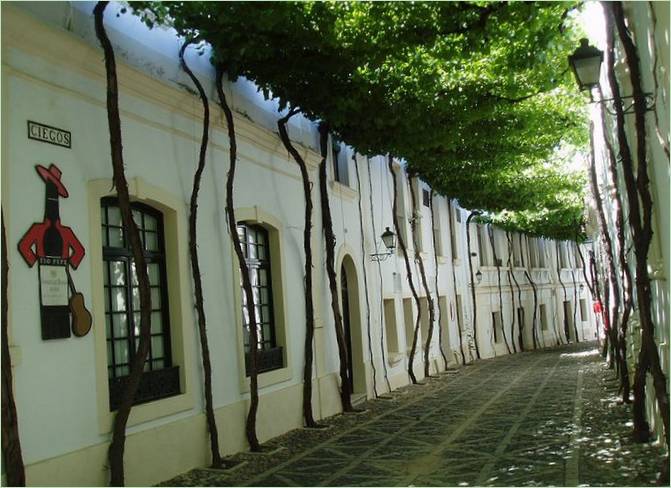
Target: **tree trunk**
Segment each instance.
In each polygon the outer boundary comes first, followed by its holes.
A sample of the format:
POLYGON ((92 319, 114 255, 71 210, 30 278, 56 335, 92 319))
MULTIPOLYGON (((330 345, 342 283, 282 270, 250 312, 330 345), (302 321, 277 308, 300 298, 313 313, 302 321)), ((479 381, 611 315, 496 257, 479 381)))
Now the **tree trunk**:
POLYGON ((430 362, 429 355, 435 317, 434 303, 431 295, 426 276, 423 260, 417 245, 417 240, 416 235, 417 231, 416 227, 417 223, 417 198, 410 177, 409 175, 408 182, 412 203, 412 210, 413 216, 411 222, 411 233, 412 233, 415 251, 415 260, 418 265, 422 284, 425 291, 428 307, 428 324, 427 335, 424 350, 424 372, 427 379, 430 375, 430 362))
POLYGON ((1 411, 2 419, 2 449, 4 470, 6 477, 6 481, 9 486, 26 486, 25 472, 18 428, 18 420, 13 391, 13 378, 8 335, 8 308, 9 270, 4 212, 3 210, 1 219, 2 231, 2 324, 2 382, 1 395, 2 407, 1 411))
MULTIPOLYGON (((392 389, 388 377, 387 364, 385 354, 384 339, 385 327, 383 322, 384 310, 383 280, 380 262, 378 260, 377 265, 380 294, 380 346, 384 377, 389 393, 392 389)), ((373 197, 372 176, 370 163, 369 161, 368 168, 369 205, 372 230, 375 239, 377 239, 377 232, 375 224, 375 220, 373 210, 373 197)), ((377 241, 375 240, 375 254, 379 252, 377 245, 377 241)))
POLYGON ((130 370, 123 396, 114 419, 111 443, 109 447, 108 456, 111 476, 110 481, 111 486, 124 486, 124 459, 126 425, 142 375, 145 362, 150 346, 151 300, 147 267, 137 226, 132 217, 128 187, 124 171, 124 167, 120 117, 118 103, 118 88, 114 52, 103 23, 104 11, 108 2, 101 1, 96 4, 94 11, 95 31, 103 50, 106 70, 107 94, 106 99, 114 183, 117 190, 119 205, 123 226, 127 234, 136 268, 140 298, 140 335, 137 350, 131 359, 130 370))
POLYGON ((210 437, 211 462, 213 467, 217 468, 222 466, 223 462, 219 451, 218 431, 213 407, 212 390, 212 374, 203 297, 202 284, 197 244, 197 220, 198 198, 202 176, 206 162, 206 153, 208 144, 210 116, 208 98, 200 82, 189 68, 184 58, 185 50, 191 42, 187 40, 180 49, 179 56, 181 65, 196 87, 203 105, 203 129, 197 169, 194 175, 190 204, 189 227, 189 248, 195 295, 195 306, 198 318, 198 326, 201 345, 202 361, 204 376, 204 388, 206 412, 206 416, 210 437))
MULTIPOLYGON (((509 232, 506 233, 509 245, 509 270, 510 276, 515 284, 518 294, 518 298, 520 306, 522 305, 521 289, 519 284, 516 278, 510 262, 510 257, 512 254, 513 247, 512 240, 515 237, 511 237, 509 232)), ((511 294, 514 293, 511 287, 511 294)), ((513 311, 513 316, 515 316, 515 311, 513 311)), ((520 333, 521 335, 521 330, 520 333)))
POLYGON ((663 422, 666 445, 669 446, 669 404, 666 378, 660 364, 659 353, 654 335, 654 324, 652 314, 652 301, 649 276, 647 270, 647 258, 652 235, 652 200, 649 189, 649 178, 647 172, 645 116, 645 98, 643 94, 638 55, 625 23, 623 7, 619 1, 611 4, 605 4, 607 13, 611 10, 612 16, 606 14, 608 54, 608 76, 615 101, 618 140, 620 144, 623 171, 630 211, 629 220, 633 230, 636 260, 636 284, 642 335, 642 352, 647 356, 644 365, 648 365, 652 375, 656 398, 663 422), (635 124, 637 155, 637 176, 634 178, 634 165, 626 138, 624 123, 624 117, 619 89, 614 69, 613 50, 613 21, 616 26, 628 66, 634 101, 635 124), (641 204, 639 208, 639 197, 641 204))
POLYGON ((339 294, 335 266, 335 248, 336 240, 334 232, 327 187, 327 174, 326 169, 328 150, 328 126, 324 123, 320 123, 319 127, 320 139, 321 160, 319 168, 319 176, 320 198, 322 214, 322 225, 325 238, 326 258, 326 266, 331 298, 331 306, 334 317, 334 321, 340 364, 341 394, 341 400, 343 411, 348 412, 352 411, 350 384, 348 372, 348 362, 342 317, 338 301, 339 294))
POLYGON ((575 277, 575 273, 573 269, 571 271, 572 278, 572 282, 574 289, 574 298, 573 317, 573 321, 576 344, 580 342, 578 330, 577 325, 577 320, 578 298, 578 292, 577 283, 575 277))
POLYGON ((250 404, 245 426, 247 440, 251 451, 257 452, 262 450, 256 434, 256 420, 259 402, 258 389, 258 333, 252 286, 249 271, 242 248, 237 228, 233 195, 235 174, 237 162, 237 143, 233 115, 227 102, 223 88, 223 79, 224 69, 219 64, 216 68, 216 87, 220 105, 226 118, 229 141, 229 168, 226 181, 226 214, 229 234, 238 263, 241 277, 242 287, 246 302, 249 321, 249 363, 250 391, 250 404))
MULTIPOLYGON (((614 259, 612 241, 609 233, 602 200, 598 184, 598 180, 596 170, 596 162, 594 148, 594 130, 593 123, 590 123, 590 184, 596 207, 598 220, 599 224, 608 273, 608 281, 612 290, 612 302, 610 305, 608 337, 614 356, 613 361, 618 365, 618 372, 620 371, 622 359, 619 350, 617 335, 619 326, 620 291, 614 259)), ((610 297, 610 290, 606 295, 610 297)), ((613 362, 609 361, 609 367, 613 362)))
MULTIPOLYGON (((532 336, 533 346, 534 350, 538 348, 541 344, 540 337, 537 326, 537 319, 538 299, 536 286, 529 272, 525 269, 525 276, 529 282, 532 289, 533 295, 533 300, 534 306, 532 322, 532 336)), ((543 348, 545 345, 543 339, 543 348)))
POLYGON ((480 359, 480 355, 477 338, 477 305, 472 260, 471 252, 470 237, 469 224, 472 218, 480 214, 478 211, 472 211, 469 215, 466 221, 466 228, 467 246, 469 269, 471 288, 471 293, 473 312, 473 336, 477 359, 480 359))
MULTIPOLYGON (((590 263, 590 274, 593 285, 594 292, 594 296, 598 303, 602 304, 601 296, 598 278, 598 273, 594 253, 593 249, 589 251, 590 263)), ((597 342, 600 346, 601 343, 599 327, 599 321, 597 316, 596 327, 597 338, 597 342)), ((603 321, 604 315, 603 306, 601 306, 601 315, 603 321)), ((604 332, 604 342, 606 339, 606 335, 604 332)))
MULTIPOLYGON (((430 197, 430 208, 431 220, 432 240, 432 244, 434 252, 435 280, 436 299, 439 300, 439 285, 438 272, 439 268, 437 251, 436 232, 434 206, 434 192, 431 188, 430 197)), ((445 369, 447 370, 448 366, 448 362, 443 347, 442 312, 440 308, 440 303, 438 303, 437 310, 438 338, 439 336, 439 349, 444 362, 445 369)))
MULTIPOLYGON (((488 235, 495 265, 497 270, 497 282, 500 314, 501 318, 501 328, 504 341, 508 354, 511 354, 511 349, 509 346, 507 337, 505 331, 505 327, 503 311, 503 306, 500 265, 496 251, 492 225, 488 226, 488 235)), ((515 314, 514 305, 513 306, 513 316, 511 326, 512 334, 514 335, 515 314)), ((514 342, 514 338, 511 338, 514 352, 517 353, 514 342)))
POLYGON ((304 352, 305 360, 303 374, 303 415, 305 426, 309 428, 315 428, 320 427, 314 419, 312 404, 312 380, 313 358, 314 326, 314 308, 312 275, 313 261, 311 239, 313 205, 311 195, 311 184, 306 163, 291 142, 286 125, 289 119, 299 111, 292 109, 286 116, 279 119, 277 123, 280 137, 284 146, 299 166, 303 188, 305 204, 303 243, 305 258, 304 270, 305 290, 306 329, 304 345, 304 352))
MULTIPOLYGON (((606 124, 606 111, 601 104, 601 124, 607 155, 608 167, 614 190, 612 194, 614 200, 616 213, 615 222, 616 235, 618 243, 618 258, 622 287, 623 309, 618 339, 618 345, 620 352, 621 363, 620 368, 620 379, 622 398, 625 403, 630 402, 630 383, 627 359, 627 339, 628 323, 633 307, 632 279, 626 256, 626 242, 624 228, 624 220, 622 200, 618 188, 619 181, 616 156, 608 135, 608 130, 606 124)), ((600 99, 604 98, 599 86, 600 99)))
POLYGON ((415 323, 411 348, 410 354, 408 360, 408 373, 413 384, 418 384, 413 369, 414 357, 416 352, 421 316, 420 300, 412 279, 412 272, 408 255, 407 248, 400 231, 400 226, 398 221, 397 208, 397 201, 398 195, 396 175, 393 168, 393 159, 390 154, 388 157, 388 168, 392 177, 393 189, 393 201, 392 208, 393 220, 396 236, 404 258, 408 282, 417 308, 417 317, 415 323))
MULTIPOLYGON (((461 355, 462 361, 462 365, 466 364, 465 355, 463 347, 462 325, 459 321, 457 306, 456 280, 456 276, 454 262, 454 256, 452 256, 451 271, 453 284, 455 309, 455 313, 457 320, 457 325, 459 341, 459 350, 461 355)), ((452 207, 451 202, 448 198, 448 211, 450 224, 450 232, 456 232, 456 229, 452 229, 452 223, 454 222, 452 218, 452 207)))
MULTIPOLYGON (((626 25, 622 2, 614 2, 611 6, 619 37, 625 52, 634 100, 634 107, 637 159, 637 170, 636 185, 641 203, 642 214, 636 217, 642 223, 639 236, 638 228, 634 226, 634 234, 636 261, 636 287, 640 305, 639 310, 642 332, 642 340, 647 346, 649 370, 652 376, 655 394, 663 422, 665 441, 668 449, 669 443, 670 416, 667 380, 660 363, 659 353, 654 330, 655 326, 652 311, 652 295, 647 263, 649 250, 653 235, 652 220, 653 204, 649 186, 645 117, 645 102, 637 50, 626 25)), ((623 168, 626 175, 631 167, 623 158, 623 168)), ((625 180, 629 180, 629 176, 625 176, 625 180)))
POLYGON ((365 248, 362 204, 360 174, 358 163, 355 154, 352 159, 354 163, 357 180, 358 204, 360 231, 361 249, 362 271, 363 276, 366 306, 366 319, 368 346, 372 371, 372 384, 375 397, 379 396, 377 391, 376 376, 377 374, 374 362, 372 347, 371 327, 370 308, 370 304, 367 274, 367 263, 368 255, 365 248))

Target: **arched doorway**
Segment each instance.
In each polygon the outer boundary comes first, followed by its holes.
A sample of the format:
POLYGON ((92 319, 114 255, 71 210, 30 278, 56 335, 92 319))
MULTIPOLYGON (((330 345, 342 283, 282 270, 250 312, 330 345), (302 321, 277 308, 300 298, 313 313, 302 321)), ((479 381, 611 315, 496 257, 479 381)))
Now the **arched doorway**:
POLYGON ((351 391, 355 394, 366 394, 366 380, 363 353, 361 319, 358 281, 355 267, 351 258, 348 254, 342 261, 340 272, 340 299, 348 366, 348 379, 350 383, 351 391))

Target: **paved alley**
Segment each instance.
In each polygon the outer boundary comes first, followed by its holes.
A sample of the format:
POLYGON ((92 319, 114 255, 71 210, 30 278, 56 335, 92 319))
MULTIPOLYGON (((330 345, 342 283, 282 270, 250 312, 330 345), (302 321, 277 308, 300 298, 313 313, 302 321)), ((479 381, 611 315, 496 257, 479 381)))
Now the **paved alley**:
POLYGON ((262 454, 241 453, 231 459, 243 462, 230 471, 197 469, 169 481, 165 485, 317 486, 384 486, 509 485, 526 486, 549 485, 653 485, 657 467, 661 461, 661 449, 653 445, 633 445, 628 438, 629 407, 617 404, 615 375, 604 367, 594 342, 485 360, 429 380, 427 384, 408 386, 392 393, 391 398, 367 401, 364 413, 340 415, 325 421, 329 428, 318 431, 296 430, 269 442, 262 454))

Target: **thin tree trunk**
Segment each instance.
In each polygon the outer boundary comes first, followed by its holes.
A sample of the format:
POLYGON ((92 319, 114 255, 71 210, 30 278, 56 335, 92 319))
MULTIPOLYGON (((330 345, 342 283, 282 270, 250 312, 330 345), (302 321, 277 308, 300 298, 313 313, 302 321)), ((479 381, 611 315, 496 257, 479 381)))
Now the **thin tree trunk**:
MULTIPOLYGON (((608 273, 608 281, 612 290, 612 301, 610 304, 610 309, 609 317, 610 319, 608 332, 610 345, 614 355, 613 359, 618 367, 618 373, 621 366, 621 361, 617 337, 619 325, 620 291, 614 259, 612 241, 609 233, 602 200, 599 188, 596 170, 596 163, 594 145, 594 128, 593 123, 590 123, 590 183, 592 192, 596 207, 598 220, 601 232, 601 236, 608 273)), ((613 362, 609 361, 609 367, 613 362)), ((610 297, 610 290, 607 295, 610 297)))
MULTIPOLYGON (((430 195, 430 208, 431 220, 432 242, 434 253, 435 279, 435 288, 437 300, 439 300, 439 283, 438 272, 439 268, 437 251, 436 232, 434 206, 434 192, 431 188, 430 195)), ((447 370, 448 366, 448 362, 443 347, 442 313, 438 302, 437 311, 438 336, 439 338, 439 349, 444 362, 445 369, 447 370)))
POLYGON ((2 382, 1 395, 2 407, 1 411, 2 419, 2 449, 4 470, 6 477, 6 481, 9 486, 25 486, 26 482, 24 465, 20 441, 17 412, 13 390, 13 378, 8 335, 8 309, 9 269, 4 212, 3 210, 1 219, 2 233, 2 322, 2 382))
POLYGON ((140 381, 150 346, 151 300, 147 267, 137 226, 132 217, 128 187, 124 170, 123 152, 120 117, 118 103, 118 87, 114 52, 103 23, 104 12, 108 2, 101 1, 96 4, 94 11, 95 31, 104 53, 107 88, 107 111, 114 184, 117 190, 119 206, 123 225, 129 241, 138 279, 140 299, 140 333, 138 347, 131 360, 130 371, 121 401, 113 422, 112 439, 108 453, 108 457, 111 476, 110 481, 111 486, 123 486, 125 481, 124 470, 125 431, 127 422, 140 381))
POLYGON ((413 214, 411 226, 411 233, 412 233, 415 251, 415 260, 418 265, 422 284, 425 291, 428 305, 428 324, 427 335, 424 350, 424 372, 427 379, 430 375, 430 360, 429 360, 431 340, 432 339, 435 314, 434 304, 426 276, 423 260, 417 245, 417 240, 416 235, 417 231, 416 227, 417 223, 417 198, 410 177, 408 177, 408 184, 410 188, 410 192, 412 203, 412 210, 413 214))
MULTIPOLYGON (((509 262, 510 276, 515 284, 518 294, 518 300, 521 307, 522 300, 521 293, 521 289, 513 271, 510 260, 510 256, 511 256, 513 251, 513 247, 512 240, 515 237, 511 237, 509 232, 506 233, 509 244, 509 262)), ((511 294, 514 293, 511 287, 511 294)), ((515 317, 515 312, 514 315, 515 317)))
MULTIPOLYGON (((567 302, 567 294, 566 287, 561 278, 560 255, 559 257, 560 252, 559 243, 557 243, 557 272, 558 280, 562 288, 563 292, 563 302, 567 302)), ((563 331, 563 335, 567 344, 570 342, 570 336, 567 330, 566 330, 564 326, 561 330, 563 331)), ((565 311, 562 302, 562 312, 563 310, 562 316, 564 317, 564 321, 567 319, 564 316, 565 311)))
MULTIPOLYGON (((660 98, 659 84, 657 79, 658 59, 657 49, 654 34, 657 29, 657 20, 653 4, 653 2, 647 1, 651 19, 651 26, 648 31, 648 44, 651 49, 651 56, 653 59, 653 66, 652 71, 654 87, 653 95, 656 100, 660 98)), ((669 146, 668 133, 664 135, 661 130, 659 120, 659 116, 657 110, 657 104, 653 110, 655 122, 655 128, 658 141, 666 156, 667 163, 668 163, 671 155, 669 146)))
POLYGON ((226 181, 226 214, 229 233, 235 255, 238 262, 249 322, 249 361, 250 393, 250 404, 245 426, 247 440, 251 451, 255 452, 262 451, 256 432, 256 421, 259 401, 258 390, 258 333, 252 286, 249 272, 238 233, 233 194, 235 174, 237 162, 237 143, 233 115, 225 97, 223 89, 224 68, 219 64, 216 68, 216 87, 220 105, 226 118, 229 141, 229 168, 226 181))
POLYGON ((201 345, 202 361, 204 376, 204 387, 206 416, 210 437, 211 463, 213 468, 221 467, 223 463, 219 449, 218 432, 213 406, 212 391, 212 374, 209 347, 207 333, 202 284, 197 244, 197 220, 198 198, 202 176, 206 162, 206 153, 208 144, 210 116, 208 98, 200 82, 189 68, 184 58, 184 53, 191 41, 186 41, 179 51, 179 56, 181 65, 196 87, 203 105, 203 129, 197 169, 194 175, 190 204, 189 227, 189 249, 194 282, 195 306, 198 318, 198 326, 201 345))
POLYGON ((355 154, 352 159, 354 163, 357 180, 358 204, 359 216, 361 249, 362 269, 364 284, 366 307, 366 319, 368 346, 372 371, 372 384, 375 397, 379 396, 378 394, 376 380, 376 371, 372 348, 371 324, 370 313, 370 304, 367 273, 367 261, 368 255, 365 250, 363 216, 361 190, 360 174, 357 160, 355 154))
MULTIPOLYGON (((465 354, 463 348, 462 323, 460 323, 457 309, 456 276, 454 262, 454 256, 450 256, 452 257, 451 268, 451 273, 452 277, 454 294, 455 312, 456 317, 457 321, 457 325, 459 341, 459 349, 462 359, 462 365, 466 365, 465 354)), ((451 202, 448 198, 447 202, 448 204, 448 212, 449 216, 448 220, 450 223, 450 232, 453 233, 457 231, 451 227, 454 221, 452 218, 452 207, 451 202)))
MULTIPOLYGON (((383 280, 380 261, 377 261, 377 265, 380 294, 380 347, 383 367, 384 377, 389 393, 392 389, 388 377, 387 365, 385 355, 384 340, 385 327, 383 322, 384 310, 383 280)), ((369 160, 368 169, 369 203, 372 231, 377 240, 377 234, 373 209, 373 197, 372 176, 370 162, 369 160)), ((377 241, 375 239, 375 253, 378 253, 377 241)))
POLYGON ((306 329, 304 345, 304 352, 305 360, 303 372, 303 415, 305 426, 309 428, 317 428, 321 426, 314 420, 312 404, 312 380, 313 358, 314 326, 314 315, 313 282, 312 275, 313 261, 311 240, 313 205, 311 194, 311 184, 306 163, 291 142, 286 125, 289 119, 299 111, 293 108, 286 116, 279 119, 277 123, 280 137, 285 147, 299 166, 303 188, 305 204, 303 243, 305 258, 304 270, 305 290, 305 320, 306 329))
POLYGON ((397 201, 398 195, 396 175, 393 168, 393 160, 391 154, 388 157, 388 168, 392 177, 393 189, 393 202, 392 207, 393 221, 398 243, 403 255, 407 274, 407 278, 417 309, 417 317, 415 323, 411 348, 408 360, 408 373, 413 384, 418 384, 413 369, 414 357, 416 352, 421 316, 420 300, 412 279, 412 271, 406 245, 401 234, 398 220, 397 209, 397 201))
POLYGON ((341 395, 342 410, 346 412, 354 411, 351 402, 350 379, 348 373, 348 362, 342 317, 338 301, 339 294, 335 266, 335 250, 336 240, 334 232, 327 187, 327 174, 326 169, 328 149, 328 125, 321 122, 319 126, 321 158, 319 169, 320 200, 322 213, 322 225, 325 239, 326 257, 326 266, 331 298, 331 306, 334 317, 334 322, 340 363, 341 395))
MULTIPOLYGON (((647 362, 652 375, 656 398, 663 422, 665 441, 668 449, 669 443, 669 403, 666 377, 661 367, 659 353, 654 334, 654 323, 652 315, 652 298, 650 280, 647 270, 647 259, 652 236, 652 200, 649 188, 645 118, 645 98, 643 93, 639 61, 637 51, 626 25, 622 2, 613 2, 610 6, 628 66, 634 101, 634 106, 637 158, 637 175, 634 179, 632 154, 624 155, 621 134, 626 138, 624 131, 624 119, 619 89, 615 75, 612 56, 613 43, 611 34, 608 44, 609 58, 608 74, 615 101, 616 115, 622 158, 623 171, 630 207, 630 222, 634 221, 633 229, 636 259, 636 284, 642 333, 642 343, 647 354, 647 362), (641 206, 632 207, 632 201, 640 198, 641 206), (635 183, 637 193, 632 192, 635 183)), ((607 32, 609 25, 612 21, 607 14, 607 32)))
POLYGON ((573 269, 571 269, 572 281, 573 286, 574 290, 574 296, 573 317, 573 321, 576 344, 580 342, 578 330, 577 325, 577 320, 578 298, 578 294, 577 283, 575 277, 575 273, 573 269))
MULTIPOLYGON (((607 155, 608 167, 614 190, 612 194, 614 200, 616 213, 615 221, 616 235, 618 243, 618 259, 622 284, 623 311, 619 330, 618 345, 620 352, 621 363, 620 368, 620 382, 623 402, 630 403, 630 386, 627 358, 627 339, 628 323, 633 307, 632 279, 626 256, 626 242, 624 228, 624 220, 622 200, 618 188, 619 181, 616 156, 608 135, 608 130, 606 124, 606 112, 601 104, 601 124, 607 155)), ((600 99, 604 98, 599 86, 600 99)))
POLYGON ((473 312, 473 336, 477 359, 480 359, 480 355, 477 338, 477 308, 475 286, 471 252, 469 224, 472 218, 480 214, 479 212, 473 210, 469 215, 466 221, 466 228, 467 246, 469 269, 471 288, 471 293, 473 312))
MULTIPOLYGON (((493 229, 491 225, 488 228, 488 235, 495 265, 497 270, 497 281, 499 304, 501 319, 501 328, 504 341, 508 354, 511 354, 511 349, 509 346, 507 337, 505 331, 505 327, 503 311, 503 306, 500 265, 497 254, 494 240, 493 229)), ((513 307, 513 318, 511 324, 512 333, 514 334, 515 315, 514 304, 513 307)), ((514 353, 517 352, 515 347, 514 338, 512 340, 514 353)))
MULTIPOLYGON (((604 320, 604 308, 602 302, 598 278, 598 272, 595 258, 593 249, 589 251, 590 263, 590 274, 593 285, 595 297, 600 306, 600 310, 602 321, 604 320)), ((596 321, 597 342, 600 346, 601 343, 599 327, 599 320, 596 321)), ((604 341, 606 341, 606 335, 604 332, 604 341)))
MULTIPOLYGON (((537 316, 538 302, 537 291, 535 283, 532 278, 530 273, 525 269, 525 276, 529 282, 532 289, 534 306, 532 322, 532 335, 533 347, 535 351, 540 345, 540 334, 538 333, 537 322, 537 316)), ((544 339, 543 341, 543 347, 545 346, 544 339)))

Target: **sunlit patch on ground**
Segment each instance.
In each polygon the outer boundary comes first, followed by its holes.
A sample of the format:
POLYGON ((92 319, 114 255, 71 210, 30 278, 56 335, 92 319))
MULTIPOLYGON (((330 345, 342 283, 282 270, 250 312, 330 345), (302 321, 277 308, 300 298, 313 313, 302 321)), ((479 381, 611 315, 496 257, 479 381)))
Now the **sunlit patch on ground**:
POLYGON ((584 351, 565 353, 560 354, 560 358, 580 358, 592 356, 597 356, 601 353, 597 347, 593 349, 589 349, 584 351))

